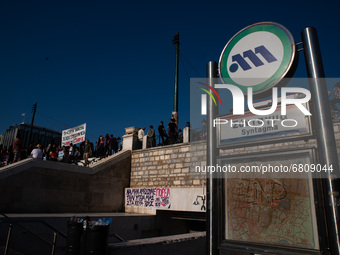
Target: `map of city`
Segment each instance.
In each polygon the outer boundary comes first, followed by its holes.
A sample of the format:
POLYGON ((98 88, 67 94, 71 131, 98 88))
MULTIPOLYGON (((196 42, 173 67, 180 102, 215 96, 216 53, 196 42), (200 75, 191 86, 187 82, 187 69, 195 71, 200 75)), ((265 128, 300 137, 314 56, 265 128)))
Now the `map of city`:
POLYGON ((308 179, 237 179, 226 179, 227 204, 226 213, 227 221, 226 238, 229 240, 234 240, 252 242, 260 242, 278 245, 285 245, 304 248, 317 248, 313 224, 313 213, 311 197, 311 192, 308 179))

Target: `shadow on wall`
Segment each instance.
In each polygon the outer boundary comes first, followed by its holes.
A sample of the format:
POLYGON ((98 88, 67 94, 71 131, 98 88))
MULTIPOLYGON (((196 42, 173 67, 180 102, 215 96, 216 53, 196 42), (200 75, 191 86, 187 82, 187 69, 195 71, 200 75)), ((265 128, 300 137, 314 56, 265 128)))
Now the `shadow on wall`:
POLYGON ((89 212, 118 212, 124 210, 124 189, 129 186, 130 179, 131 159, 131 151, 122 151, 90 168, 77 166, 56 162, 36 160, 30 159, 18 165, 12 165, 8 168, 2 168, 0 178, 0 211, 7 213, 45 213, 80 212, 84 213, 89 212), (3 171, 11 171, 6 173, 3 171))

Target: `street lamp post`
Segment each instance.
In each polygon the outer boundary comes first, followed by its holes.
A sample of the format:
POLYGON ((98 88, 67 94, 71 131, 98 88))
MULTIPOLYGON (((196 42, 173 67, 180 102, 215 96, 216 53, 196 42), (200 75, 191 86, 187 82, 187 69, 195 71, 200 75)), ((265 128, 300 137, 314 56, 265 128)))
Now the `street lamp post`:
POLYGON ((27 141, 26 147, 28 147, 30 145, 32 136, 32 131, 34 123, 35 113, 36 113, 37 103, 35 103, 32 108, 32 112, 33 114, 30 128, 29 135, 27 141))
POLYGON ((176 49, 176 53, 175 70, 175 74, 174 99, 174 106, 172 114, 172 118, 174 118, 177 126, 178 126, 178 82, 179 64, 179 34, 177 31, 177 33, 173 38, 173 45, 175 45, 176 49))

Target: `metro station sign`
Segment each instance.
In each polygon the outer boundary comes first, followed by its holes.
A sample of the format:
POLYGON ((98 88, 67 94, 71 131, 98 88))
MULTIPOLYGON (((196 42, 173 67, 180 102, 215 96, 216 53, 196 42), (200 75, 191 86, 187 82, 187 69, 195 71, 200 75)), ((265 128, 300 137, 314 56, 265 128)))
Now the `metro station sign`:
POLYGON ((224 83, 231 84, 239 87, 246 95, 248 87, 253 87, 253 95, 260 94, 266 91, 277 85, 290 71, 294 72, 293 64, 296 53, 295 41, 291 33, 283 26, 277 23, 271 22, 261 22, 249 26, 238 32, 225 46, 220 57, 219 66, 220 77, 224 83))

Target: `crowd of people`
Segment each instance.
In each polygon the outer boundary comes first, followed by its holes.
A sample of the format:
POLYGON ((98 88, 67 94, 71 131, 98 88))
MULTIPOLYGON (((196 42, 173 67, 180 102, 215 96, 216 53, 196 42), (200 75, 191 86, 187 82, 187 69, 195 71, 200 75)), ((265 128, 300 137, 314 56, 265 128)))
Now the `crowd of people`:
POLYGON ((89 158, 93 157, 101 159, 112 155, 118 152, 120 138, 115 138, 112 133, 111 135, 108 134, 104 137, 101 135, 96 142, 96 147, 87 139, 78 145, 72 143, 66 146, 60 146, 52 140, 44 149, 39 141, 34 148, 32 144, 26 148, 23 144, 19 135, 13 141, 13 145, 8 147, 6 146, 0 145, 0 167, 8 165, 29 157, 34 158, 67 163, 77 163, 84 159, 85 161, 84 165, 89 165, 89 158))
POLYGON ((114 154, 118 152, 119 148, 119 144, 120 138, 116 138, 112 135, 106 134, 105 137, 101 135, 97 140, 96 143, 97 153, 97 157, 102 158, 113 155, 114 154))
MULTIPOLYGON (((61 146, 52 140, 45 148, 39 141, 35 146, 31 145, 27 147, 24 146, 19 135, 14 139, 12 146, 7 147, 0 144, 0 167, 8 165, 29 157, 34 158, 67 163, 75 163, 84 162, 85 167, 89 165, 89 158, 93 157, 99 160, 115 154, 122 149, 119 144, 121 139, 108 134, 104 136, 101 134, 94 144, 87 139, 82 143, 78 144, 72 144, 61 146)), ((147 147, 151 147, 175 144, 183 142, 183 133, 181 129, 179 129, 174 118, 173 117, 165 128, 163 120, 161 121, 158 127, 158 137, 152 125, 145 135, 145 127, 141 128, 138 132, 139 147, 142 148, 143 137, 147 135, 147 147)), ((190 123, 188 121, 184 127, 190 127, 190 123)))
MULTIPOLYGON (((165 129, 164 122, 160 120, 160 124, 158 127, 158 146, 169 145, 183 142, 183 134, 182 129, 178 129, 175 118, 171 118, 169 123, 165 129)), ((146 134, 147 138, 147 147, 155 147, 157 142, 157 139, 155 131, 153 125, 150 125, 150 129, 148 130, 146 134)), ((138 131, 138 135, 139 147, 142 148, 143 138, 145 135, 145 127, 143 127, 138 131)), ((190 127, 190 123, 188 121, 185 126, 186 127, 190 127)))

